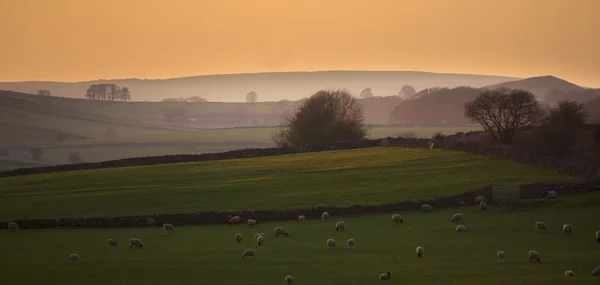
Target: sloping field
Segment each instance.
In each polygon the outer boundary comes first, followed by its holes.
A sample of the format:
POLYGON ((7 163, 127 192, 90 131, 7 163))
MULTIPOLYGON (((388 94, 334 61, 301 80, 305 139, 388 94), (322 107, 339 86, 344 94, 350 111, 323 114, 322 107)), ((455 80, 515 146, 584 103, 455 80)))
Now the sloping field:
POLYGON ((469 191, 489 183, 503 183, 510 184, 568 180, 568 177, 515 162, 459 152, 436 150, 382 147, 378 148, 290 155, 271 157, 111 169, 77 171, 6 178, 0 179, 0 221, 25 217, 77 217, 110 216, 178 213, 210 210, 275 209, 308 207, 321 205, 342 206, 357 204, 377 204, 413 200, 427 199, 469 191))

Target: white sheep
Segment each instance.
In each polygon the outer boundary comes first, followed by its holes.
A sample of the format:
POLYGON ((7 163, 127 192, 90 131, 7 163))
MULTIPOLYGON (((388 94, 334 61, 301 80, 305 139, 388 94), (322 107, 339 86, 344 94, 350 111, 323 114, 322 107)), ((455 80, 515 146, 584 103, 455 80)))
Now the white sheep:
POLYGON ((240 243, 243 242, 243 236, 241 234, 237 233, 238 234, 235 234, 234 238, 236 242, 240 243))
POLYGON ((463 232, 467 231, 467 230, 466 226, 461 224, 462 225, 457 225, 456 227, 456 231, 459 232, 463 232))
POLYGON ((348 239, 346 245, 347 243, 347 248, 354 248, 355 244, 355 240, 353 239, 348 239))
POLYGON ((18 231, 19 229, 19 225, 17 223, 13 222, 9 222, 7 225, 7 230, 10 231, 18 231))
POLYGON ((117 248, 118 248, 118 244, 116 240, 112 239, 108 239, 108 247, 112 247, 113 246, 117 248))
POLYGON ((595 236, 597 243, 600 243, 600 230, 598 230, 595 234, 595 236))
POLYGON ((249 228, 252 227, 256 226, 258 223, 258 221, 253 219, 248 219, 247 222, 247 224, 249 228))
POLYGON ((287 277, 286 275, 284 279, 285 283, 286 284, 293 284, 294 278, 290 275, 287 275, 287 277))
POLYGON ((140 239, 136 238, 132 238, 128 240, 130 241, 129 242, 130 248, 133 248, 135 246, 137 248, 142 248, 143 246, 143 244, 140 239))
POLYGON ((474 201, 476 205, 477 204, 480 204, 481 202, 485 202, 485 197, 483 196, 477 196, 474 201))
POLYGON ((422 257, 424 253, 424 248, 419 246, 416 249, 416 253, 418 258, 422 257))
POLYGON ((345 231, 345 223, 342 221, 338 221, 335 226, 335 230, 338 231, 345 231))
POLYGON ((395 214, 392 214, 392 221, 395 223, 399 223, 397 222, 403 223, 403 219, 401 215, 397 214, 393 213, 395 214))
POLYGON ((72 253, 74 254, 70 254, 69 258, 69 262, 79 262, 81 258, 80 257, 78 254, 72 253))
POLYGON ((298 219, 302 224, 304 222, 306 218, 305 217, 304 215, 300 215, 299 214, 298 219))
POLYGON ((546 191, 544 194, 544 196, 550 199, 556 199, 557 197, 557 192, 555 191, 546 191))
POLYGON ((264 233, 258 233, 254 235, 253 239, 256 240, 259 236, 263 236, 264 238, 264 233))
POLYGON ((331 248, 335 248, 336 246, 336 241, 333 239, 329 238, 326 243, 327 245, 327 247, 331 248))
POLYGON ((506 260, 506 254, 505 252, 500 250, 501 251, 497 251, 497 259, 501 262, 505 262, 506 260))
POLYGON ((264 243, 264 236, 259 236, 256 240, 256 241, 258 245, 258 246, 262 246, 264 243))
POLYGON ((424 212, 430 212, 432 210, 432 206, 429 204, 422 204, 421 206, 421 210, 424 212))
POLYGON ((452 223, 455 223, 462 222, 464 218, 462 213, 455 213, 452 217, 452 223))
POLYGON ((173 225, 169 223, 165 223, 164 225, 163 223, 163 229, 168 232, 172 232, 174 231, 174 227, 173 225))
POLYGON ((246 249, 242 254, 242 258, 248 257, 252 257, 256 256, 256 250, 254 249, 246 249))
POLYGON ((155 219, 151 218, 148 218, 146 222, 146 225, 150 227, 154 227, 156 222, 155 223, 155 219))
POLYGON ((600 276, 600 266, 599 266, 595 268, 592 272, 592 276, 600 276))
POLYGON ((278 237, 280 235, 284 235, 282 236, 288 237, 289 235, 286 229, 282 227, 275 227, 274 230, 275 237, 278 237))
POLYGON ((483 201, 481 202, 480 202, 479 206, 481 210, 486 210, 488 207, 487 203, 483 201))
POLYGON ((234 216, 229 219, 229 224, 231 225, 235 224, 239 224, 241 220, 240 216, 234 216))
POLYGON ((570 224, 564 224, 562 228, 562 230, 565 235, 569 235, 569 237, 572 233, 572 225, 570 224))
POLYGON ((567 270, 566 272, 565 270, 564 276, 567 277, 575 277, 575 273, 573 271, 569 270, 567 270))
POLYGON ((538 252, 534 250, 530 250, 528 253, 529 258, 530 262, 535 259, 536 260, 537 260, 539 264, 541 262, 540 257, 540 256, 539 252, 538 252))
POLYGON ((324 221, 328 219, 330 215, 329 214, 328 212, 323 212, 321 216, 322 221, 324 221))
POLYGON ((541 222, 535 222, 534 224, 536 231, 546 231, 548 229, 545 223, 541 222))
POLYGON ((379 279, 382 280, 390 280, 391 278, 391 273, 389 272, 384 273, 380 274, 379 279))

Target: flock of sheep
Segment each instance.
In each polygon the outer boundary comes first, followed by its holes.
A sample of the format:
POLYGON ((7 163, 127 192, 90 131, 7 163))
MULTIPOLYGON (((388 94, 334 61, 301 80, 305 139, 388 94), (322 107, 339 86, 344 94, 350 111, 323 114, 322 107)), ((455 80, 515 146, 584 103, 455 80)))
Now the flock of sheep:
MULTIPOLYGON (((456 231, 463 232, 467 230, 466 226, 462 223, 465 216, 461 213, 455 213, 452 217, 451 222, 457 224, 456 231)), ((143 245, 142 241, 138 238, 132 238, 128 240, 130 248, 142 249, 143 245)), ((528 254, 530 262, 536 260, 539 264, 541 261, 541 257, 540 253, 534 250, 530 250, 528 254)), ((274 237, 284 236, 289 237, 288 231, 282 227, 274 227, 274 237)), ((265 233, 256 233, 253 238, 259 247, 264 245, 265 233)), ((243 251, 241 258, 256 257, 256 248, 250 248, 243 251)), ((484 196, 477 196, 474 201, 483 210, 487 209, 487 205, 484 196)), ((534 226, 537 232, 549 230, 544 222, 535 222, 534 226)), ((506 252, 500 250, 496 252, 498 261, 505 262, 507 258, 506 252)), ((401 215, 395 213, 391 216, 393 223, 403 223, 404 221, 401 215)), ((572 225, 568 224, 564 224, 562 228, 562 232, 567 235, 571 235, 572 231, 572 225)), ((234 216, 229 218, 229 225, 240 224, 241 220, 240 216, 234 216)), ((335 231, 345 231, 345 223, 339 220, 335 225, 335 231)), ((69 256, 69 262, 78 262, 82 259, 78 254, 74 253, 69 256)), ((334 248, 338 245, 334 239, 330 238, 325 242, 328 248, 334 248)), ((11 222, 7 226, 8 231, 18 231, 19 227, 17 223, 11 222)), ((391 272, 386 272, 379 275, 379 280, 391 280, 391 272)), ((173 232, 175 228, 172 224, 166 223, 161 227, 168 232, 173 232)), ((417 258, 423 257, 424 251, 423 247, 419 246, 415 249, 417 258)), ((347 239, 346 244, 347 248, 355 248, 355 239, 347 239)), ((431 205, 427 204, 423 204, 420 209, 424 212, 428 212, 433 209, 431 205)), ((285 284, 293 284, 294 279, 290 274, 284 277, 285 284)), ((247 224, 249 228, 258 225, 258 221, 253 219, 248 219, 247 224)), ((554 191, 547 191, 544 197, 556 198, 558 194, 554 191)), ((118 247, 118 242, 113 239, 108 239, 108 247, 118 247)), ((243 242, 243 238, 242 234, 238 233, 234 235, 234 240, 239 243, 243 242)), ((600 276, 600 265, 592 271, 592 276, 600 276)), ((148 218, 146 222, 147 226, 155 226, 156 223, 154 219, 148 218)), ((568 277, 574 277, 575 273, 571 270, 568 270, 563 274, 568 277)), ((324 221, 330 217, 329 213, 323 212, 320 219, 324 221)), ((600 230, 595 233, 595 240, 600 244, 600 230)), ((297 219, 302 223, 306 220, 306 216, 300 215, 297 219)))

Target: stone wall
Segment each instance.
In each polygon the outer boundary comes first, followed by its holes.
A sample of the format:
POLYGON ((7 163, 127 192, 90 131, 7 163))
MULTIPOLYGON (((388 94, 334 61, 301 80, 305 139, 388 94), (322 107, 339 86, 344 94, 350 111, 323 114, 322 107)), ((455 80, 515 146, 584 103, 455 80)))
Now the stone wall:
POLYGON ((592 180, 579 182, 555 183, 551 184, 543 184, 537 183, 520 185, 520 199, 536 199, 543 198, 546 191, 557 191, 558 196, 575 193, 592 191, 596 191, 600 190, 600 179, 596 179, 592 180))

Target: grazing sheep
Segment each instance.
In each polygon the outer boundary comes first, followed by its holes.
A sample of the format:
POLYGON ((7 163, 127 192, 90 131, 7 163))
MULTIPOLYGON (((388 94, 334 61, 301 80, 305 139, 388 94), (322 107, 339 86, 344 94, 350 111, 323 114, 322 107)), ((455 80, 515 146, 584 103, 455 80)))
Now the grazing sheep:
POLYGON ((304 222, 306 218, 305 217, 304 215, 300 215, 299 214, 298 219, 302 224, 304 222))
POLYGON ((380 274, 379 279, 382 280, 390 280, 391 278, 391 273, 389 272, 384 273, 380 274))
POLYGON ((262 246, 264 243, 264 236, 259 236, 256 240, 256 241, 258 245, 258 246, 262 246))
POLYGON ((392 221, 395 223, 399 223, 397 222, 403 223, 403 219, 401 215, 397 214, 393 213, 395 214, 392 214, 392 221))
POLYGON ((336 246, 336 241, 333 239, 329 238, 326 243, 329 248, 335 248, 336 246))
POLYGON ((249 228, 258 225, 258 221, 253 219, 248 219, 247 222, 249 228))
POLYGON ((322 221, 324 221, 328 219, 329 217, 329 213, 327 212, 323 212, 321 216, 322 221))
POLYGON ((597 243, 600 243, 600 230, 598 230, 595 235, 597 243))
POLYGON ((539 264, 541 262, 540 257, 540 256, 539 252, 538 252, 534 250, 530 250, 528 253, 529 258, 530 262, 535 259, 536 260, 537 260, 539 264))
POLYGON ((534 224, 536 231, 546 231, 548 229, 545 223, 541 222, 535 222, 534 224))
POLYGON ((485 197, 483 196, 477 196, 475 199, 475 204, 480 204, 481 202, 485 202, 485 197))
POLYGON ((155 221, 156 220, 152 218, 148 218, 146 222, 146 225, 149 227, 154 227, 156 223, 155 221))
POLYGON ((483 201, 481 202, 480 202, 479 206, 481 210, 486 210, 488 207, 487 203, 483 201))
POLYGON ((464 218, 463 219, 463 214, 461 213, 455 213, 452 217, 452 223, 455 223, 462 222, 464 218))
POLYGON ((353 239, 348 239, 347 242, 347 248, 354 248, 355 244, 355 240, 353 239))
POLYGON ((113 246, 117 248, 118 248, 118 244, 116 240, 112 239, 108 239, 108 246, 109 248, 113 246))
POLYGON ((72 253, 74 254, 70 254, 69 260, 71 261, 69 262, 79 262, 80 260, 80 256, 78 254, 72 253))
POLYGON ((466 226, 461 224, 462 225, 457 225, 456 227, 456 231, 459 232, 463 232, 467 231, 467 230, 466 226))
POLYGON ((557 197, 557 192, 555 191, 548 191, 544 192, 544 197, 551 199, 556 199, 557 197))
POLYGON ((239 224, 241 220, 240 216, 234 216, 229 219, 229 224, 231 225, 235 224, 239 224))
POLYGON ((572 225, 570 224, 564 224, 562 228, 562 230, 565 235, 569 235, 570 236, 572 232, 572 225))
POLYGON ((259 233, 255 234, 253 238, 254 238, 255 241, 259 236, 263 236, 264 238, 264 233, 259 233))
POLYGON ((506 253, 503 251, 497 251, 497 259, 501 262, 505 262, 506 260, 506 253))
POLYGON ((345 231, 345 223, 342 221, 338 221, 335 226, 335 230, 338 231, 345 231))
POLYGON ((569 270, 567 270, 566 272, 565 270, 564 276, 567 277, 575 277, 575 273, 573 271, 569 270))
POLYGON ((422 257, 424 253, 424 248, 423 248, 419 246, 416 249, 416 253, 418 258, 422 257))
POLYGON ((424 212, 430 212, 432 210, 432 206, 429 204, 422 204, 421 206, 421 210, 424 212))
POLYGON ((174 227, 173 225, 169 223, 165 223, 164 225, 163 223, 163 229, 168 232, 172 232, 174 231, 174 227))
POLYGON ((252 257, 256 256, 256 250, 254 249, 246 249, 242 254, 242 259, 246 257, 252 257))
POLYGON ((289 235, 286 229, 282 227, 275 227, 274 229, 275 237, 278 237, 280 235, 284 235, 282 236, 288 237, 289 235))
POLYGON ((592 272, 592 276, 600 276, 600 266, 596 267, 598 268, 595 268, 592 272))
POLYGON ((235 234, 234 238, 236 242, 240 243, 243 242, 243 236, 241 234, 237 233, 238 234, 235 234))
POLYGON ((284 279, 285 283, 286 284, 293 284, 293 282, 294 278, 290 275, 287 275, 287 277, 286 275, 284 279))
POLYGON ((7 230, 10 231, 18 231, 19 229, 19 225, 17 223, 13 222, 9 222, 7 225, 7 230))
POLYGON ((130 241, 129 242, 130 248, 133 248, 135 246, 137 248, 142 248, 143 246, 143 244, 140 239, 136 238, 132 238, 128 240, 130 241))

